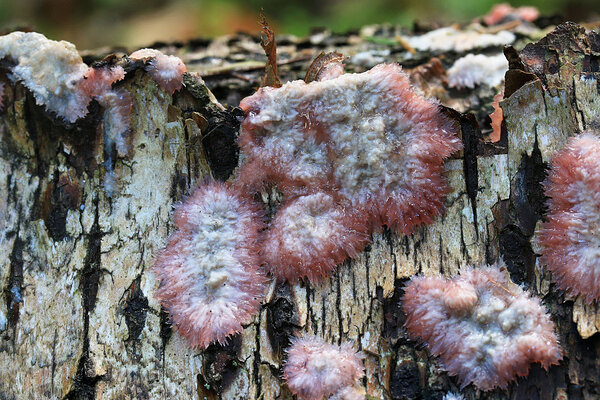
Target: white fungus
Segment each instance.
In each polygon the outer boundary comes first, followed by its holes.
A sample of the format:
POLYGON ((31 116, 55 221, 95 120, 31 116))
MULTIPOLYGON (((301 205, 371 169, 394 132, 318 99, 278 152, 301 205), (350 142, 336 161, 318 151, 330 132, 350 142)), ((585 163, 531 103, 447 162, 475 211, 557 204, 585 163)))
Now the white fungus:
POLYGON ((448 71, 448 82, 450 87, 463 88, 471 88, 484 84, 491 87, 499 86, 503 81, 505 73, 508 69, 508 62, 503 54, 500 53, 495 55, 489 56, 481 54, 469 54, 457 60, 454 64, 448 71))

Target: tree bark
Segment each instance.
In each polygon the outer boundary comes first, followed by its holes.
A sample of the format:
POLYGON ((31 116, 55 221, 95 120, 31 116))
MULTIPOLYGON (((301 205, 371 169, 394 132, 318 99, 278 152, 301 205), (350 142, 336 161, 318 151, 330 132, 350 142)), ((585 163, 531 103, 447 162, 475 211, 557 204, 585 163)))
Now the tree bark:
MULTIPOLYGON (((512 48, 504 49, 510 64, 502 107, 505 118, 500 142, 486 142, 494 90, 483 87, 461 92, 444 87, 444 69, 464 53, 409 53, 395 37, 400 32, 388 26, 364 27, 359 33, 346 35, 317 32, 305 39, 284 36, 277 38, 281 82, 301 78, 313 58, 321 51, 335 50, 346 55, 370 54, 373 61, 400 62, 410 71, 413 83, 429 96, 437 96, 460 125, 465 150, 445 164, 451 189, 442 218, 406 237, 385 230, 374 234, 372 244, 357 259, 346 262, 319 285, 271 284, 259 316, 225 346, 212 346, 205 351, 192 350, 169 324, 168 317, 153 294, 158 283, 150 270, 155 256, 172 230, 171 208, 205 178, 227 179, 236 166, 238 154, 235 140, 242 111, 234 106, 259 86, 265 60, 258 38, 242 34, 169 46, 158 43, 154 47, 181 54, 189 69, 202 75, 204 82, 193 74, 185 76, 185 88, 171 97, 160 90, 143 70, 132 65, 122 86, 134 97, 130 155, 116 160, 117 191, 110 197, 104 189, 103 110, 93 102, 88 117, 70 126, 55 119, 20 84, 9 88, 0 120, 0 252, 5 256, 0 259, 0 398, 13 399, 163 399, 292 399, 282 379, 282 355, 295 331, 316 333, 334 344, 349 339, 366 355, 364 384, 370 399, 440 399, 446 392, 460 390, 456 378, 449 377, 425 348, 408 339, 399 302, 405 282, 415 274, 456 274, 461 266, 493 263, 503 258, 514 281, 534 291, 552 315, 564 350, 564 361, 546 371, 534 364, 529 374, 503 390, 481 393, 470 385, 462 391, 467 399, 594 399, 600 397, 600 308, 558 293, 548 272, 537 262, 538 250, 532 245, 535 229, 545 212, 542 186, 549 157, 575 133, 600 128, 599 93, 600 38, 574 24, 566 24, 519 52, 512 48), (224 107, 211 100, 208 88, 215 94, 224 107)), ((522 36, 514 46, 520 49, 542 31, 536 30, 522 36)), ((347 61, 348 71, 364 71, 368 65, 347 61)), ((106 54, 84 53, 85 62, 99 60, 106 54)))

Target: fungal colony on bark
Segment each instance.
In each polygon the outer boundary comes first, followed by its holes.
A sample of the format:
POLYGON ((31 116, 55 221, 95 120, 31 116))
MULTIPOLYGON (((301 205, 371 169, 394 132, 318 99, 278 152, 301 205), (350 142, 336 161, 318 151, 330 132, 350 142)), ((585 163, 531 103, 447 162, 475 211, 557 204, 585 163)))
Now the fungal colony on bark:
MULTIPOLYGON (((364 73, 343 74, 342 55, 331 53, 317 57, 305 79, 263 88, 240 102, 244 114, 238 139, 241 154, 239 166, 228 182, 205 181, 174 211, 175 231, 155 260, 154 271, 159 282, 156 295, 169 313, 171 322, 192 347, 206 348, 212 343, 222 343, 248 325, 259 311, 269 277, 294 284, 304 280, 316 285, 347 259, 357 257, 370 242, 372 233, 385 227, 398 234, 409 235, 419 226, 430 223, 442 213, 445 197, 450 190, 444 175, 444 161, 462 148, 457 125, 436 102, 417 93, 398 64, 381 64, 364 73), (276 211, 267 219, 264 205, 256 200, 264 191, 279 191, 282 201, 268 205, 276 211)), ((408 283, 401 303, 410 337, 427 345, 430 352, 439 358, 443 368, 464 386, 472 384, 484 391, 504 387, 519 376, 527 376, 531 363, 540 363, 545 369, 561 360, 562 354, 552 322, 539 300, 511 281, 505 269, 497 265, 465 269, 455 278, 417 276, 408 283)), ((119 85, 126 78, 125 61, 140 64, 168 96, 181 89, 186 68, 181 60, 152 49, 137 50, 124 61, 112 58, 91 67, 85 64, 71 43, 50 41, 40 34, 16 32, 0 37, 0 59, 5 59, 8 81, 28 87, 38 104, 69 125, 86 115, 92 99, 104 108, 106 191, 115 191, 112 153, 124 158, 130 151, 127 138, 133 105, 130 94, 119 85)), ((592 133, 578 136, 553 157, 549 176, 544 185, 549 201, 548 216, 536 235, 543 252, 541 260, 550 269, 560 289, 591 302, 600 299, 600 255, 597 231, 600 227, 600 140, 592 133)), ((361 357, 348 342, 336 347, 310 335, 294 337, 285 362, 284 377, 290 390, 301 399, 365 399, 365 394, 358 382, 364 374, 361 357)), ((498 86, 508 65, 502 55, 486 56, 470 54, 458 60, 449 71, 449 87, 498 86)), ((417 49, 472 48, 473 43, 511 43, 515 38, 508 32, 486 35, 443 28, 406 40, 417 49)), ((531 10, 503 8, 489 15, 490 25, 506 18, 531 19, 531 10)), ((499 94, 494 101, 493 141, 499 140, 502 117, 499 94)), ((4 105, 5 83, 0 81, 0 109, 4 105)), ((446 398, 461 398, 451 392, 446 398)))
POLYGON ((559 288, 573 296, 581 296, 589 303, 600 299, 600 218, 600 138, 590 133, 585 133, 571 139, 566 147, 552 157, 549 175, 544 184, 546 194, 549 198, 547 220, 538 231, 538 242, 542 249, 541 262, 547 266, 559 288))
POLYGON ((253 315, 258 312, 263 294, 264 276, 259 270, 257 239, 261 226, 261 215, 257 205, 233 188, 224 183, 207 183, 198 189, 175 213, 175 224, 177 231, 170 237, 168 245, 157 258, 155 269, 160 285, 156 293, 170 313, 172 321, 191 346, 206 347, 212 342, 224 343, 227 337, 242 330, 242 325, 250 323, 253 315))
POLYGON ((353 349, 352 343, 346 342, 339 346, 325 343, 320 337, 310 335, 292 338, 292 344, 287 351, 287 358, 284 368, 284 377, 290 390, 301 400, 319 400, 326 398, 343 400, 365 399, 364 389, 354 386, 364 375, 364 369, 360 354, 353 349))
MULTIPOLYGON (((125 70, 121 65, 108 61, 98 66, 89 67, 83 61, 73 44, 65 41, 53 41, 38 33, 30 32, 14 32, 0 37, 0 60, 4 59, 11 65, 8 77, 13 82, 20 82, 32 92, 37 104, 45 107, 48 112, 52 113, 67 123, 74 123, 88 114, 88 106, 92 100, 96 100, 104 109, 104 145, 107 156, 105 163, 106 170, 105 187, 107 194, 112 195, 116 185, 116 177, 113 172, 113 152, 124 158, 130 151, 128 137, 133 103, 130 94, 125 90, 114 85, 125 78, 125 70)), ((171 94, 182 87, 183 74, 188 70, 178 57, 163 55, 160 51, 145 49, 132 53, 132 59, 147 61, 149 73, 161 88, 171 94)), ((0 83, 0 108, 2 108, 3 87, 0 83)))
POLYGON ((483 390, 490 390, 497 387, 505 388, 507 384, 518 376, 527 376, 530 363, 538 362, 545 368, 557 363, 563 357, 554 330, 554 325, 537 298, 531 296, 519 286, 511 282, 506 270, 497 266, 464 270, 459 276, 449 280, 442 277, 414 277, 406 287, 402 303, 403 310, 407 316, 406 327, 411 337, 427 344, 431 353, 440 357, 444 369, 457 377, 464 387, 471 383, 483 390))
MULTIPOLYGON (((399 233, 409 234, 419 225, 431 222, 442 211, 444 196, 449 191, 443 175, 443 160, 461 148, 455 125, 444 116, 436 103, 417 94, 410 86, 408 76, 396 65, 382 64, 363 74, 341 74, 340 59, 334 59, 335 69, 321 64, 313 82, 293 81, 278 88, 266 87, 240 102, 245 114, 239 137, 242 163, 226 190, 249 203, 254 194, 274 185, 285 197, 266 229, 258 235, 259 216, 237 208, 228 209, 227 218, 234 223, 244 216, 256 219, 251 229, 231 230, 217 211, 223 198, 208 195, 215 188, 214 184, 203 184, 176 213, 177 231, 156 263, 155 270, 161 281, 160 295, 175 324, 192 344, 203 347, 241 330, 240 314, 247 323, 251 311, 258 312, 256 301, 248 308, 248 299, 225 295, 233 290, 238 294, 251 287, 237 281, 243 277, 232 273, 235 263, 203 258, 200 253, 219 254, 239 254, 251 245, 243 239, 244 249, 237 249, 236 235, 250 235, 253 248, 260 249, 257 257, 248 258, 244 268, 256 271, 261 268, 276 278, 294 283, 303 278, 315 283, 329 275, 337 264, 360 253, 369 241, 371 232, 385 225, 399 233), (226 329, 206 327, 207 323, 217 311, 232 320, 226 329), (194 213, 195 225, 182 230, 181 213, 187 215, 194 213), (213 275, 230 277, 219 281, 218 292, 210 283, 213 275), (227 304, 229 312, 224 313, 211 305, 216 301, 227 304), (191 309, 191 302, 208 306, 191 309), (188 293, 194 293, 194 300, 186 298, 188 293), (181 297, 187 304, 178 304, 181 297)), ((257 299, 256 285, 247 298, 257 299)))

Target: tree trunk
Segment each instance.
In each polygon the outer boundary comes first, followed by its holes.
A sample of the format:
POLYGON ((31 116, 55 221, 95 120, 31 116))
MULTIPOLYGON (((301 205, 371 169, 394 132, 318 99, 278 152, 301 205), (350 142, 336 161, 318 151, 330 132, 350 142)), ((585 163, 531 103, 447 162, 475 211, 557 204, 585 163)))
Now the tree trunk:
MULTIPOLYGON (((225 346, 212 346, 205 351, 192 350, 173 329, 154 294, 157 283, 151 271, 154 256, 165 244, 172 227, 171 208, 207 176, 226 180, 237 164, 235 140, 242 111, 234 106, 260 84, 265 58, 257 38, 241 34, 169 47, 157 43, 154 47, 180 53, 191 71, 200 72, 207 84, 192 74, 185 77, 185 88, 172 97, 162 92, 143 70, 132 67, 122 85, 134 98, 130 155, 115 161, 118 188, 111 197, 104 188, 103 110, 94 102, 87 118, 70 126, 53 119, 20 84, 9 88, 0 122, 0 250, 5 256, 0 259, 0 398, 133 399, 284 399, 292 397, 281 378, 282 353, 295 331, 316 333, 334 344, 349 339, 365 354, 366 378, 362 381, 371 399, 440 399, 447 391, 459 391, 457 379, 446 375, 426 348, 408 340, 399 303, 405 281, 415 274, 456 274, 462 265, 493 263, 503 257, 513 280, 538 294, 553 316, 565 354, 563 361, 546 372, 537 365, 505 391, 479 392, 471 385, 462 391, 467 399, 597 399, 600 394, 599 334, 600 307, 561 295, 540 263, 531 239, 545 211, 542 182, 550 156, 577 132, 600 127, 599 92, 600 37, 568 23, 519 53, 511 47, 505 50, 511 68, 506 76, 506 98, 501 103, 505 118, 500 142, 486 142, 493 90, 483 87, 465 91, 449 90, 443 85, 445 68, 463 54, 418 52, 412 55, 396 37, 399 31, 387 26, 363 28, 359 34, 336 35, 321 31, 305 39, 278 37, 281 82, 302 77, 313 58, 322 50, 371 56, 367 63, 348 59, 348 71, 361 71, 377 61, 398 62, 408 68, 414 83, 428 95, 438 97, 461 126, 464 151, 445 165, 451 189, 442 218, 406 237, 385 231, 374 234, 372 244, 357 259, 346 262, 319 285, 271 284, 259 316, 225 346), (210 100, 210 89, 227 109, 210 100)), ((519 49, 541 32, 534 29, 514 44, 519 49)), ((87 63, 102 58, 103 54, 84 54, 87 63)))

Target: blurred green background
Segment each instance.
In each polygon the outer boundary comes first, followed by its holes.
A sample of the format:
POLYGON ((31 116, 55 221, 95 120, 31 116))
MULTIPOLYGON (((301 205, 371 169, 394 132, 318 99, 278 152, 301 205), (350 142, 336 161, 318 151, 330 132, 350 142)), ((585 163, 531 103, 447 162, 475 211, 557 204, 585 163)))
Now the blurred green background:
MULTIPOLYGON (((307 34, 311 27, 324 27, 341 32, 368 24, 388 22, 410 27, 413 21, 449 23, 454 22, 465 22, 488 12, 497 1, 487 0, 331 0, 130 0, 0 0, 0 28, 30 27, 54 39, 63 39, 73 42, 80 49, 121 45, 129 47, 148 45, 155 41, 184 40, 198 36, 209 37, 240 31, 255 32, 259 30, 257 20, 261 7, 277 33, 307 34)), ((538 7, 543 15, 559 14, 569 20, 582 21, 600 18, 600 0, 531 0, 527 1, 509 1, 513 6, 530 5, 538 7)))

